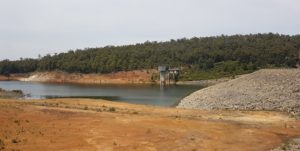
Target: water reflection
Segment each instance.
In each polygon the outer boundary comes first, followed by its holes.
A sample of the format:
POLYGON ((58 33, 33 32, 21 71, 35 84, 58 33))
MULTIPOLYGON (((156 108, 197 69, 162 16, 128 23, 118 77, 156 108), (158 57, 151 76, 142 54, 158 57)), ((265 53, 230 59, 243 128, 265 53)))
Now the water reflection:
POLYGON ((32 94, 26 98, 32 99, 51 98, 83 98, 104 99, 114 101, 131 103, 152 105, 163 106, 172 106, 177 103, 181 99, 191 93, 204 87, 200 86, 173 86, 161 87, 157 85, 89 85, 67 84, 41 83, 28 82, 10 81, 0 81, 0 87, 8 90, 19 89, 28 94, 32 94))

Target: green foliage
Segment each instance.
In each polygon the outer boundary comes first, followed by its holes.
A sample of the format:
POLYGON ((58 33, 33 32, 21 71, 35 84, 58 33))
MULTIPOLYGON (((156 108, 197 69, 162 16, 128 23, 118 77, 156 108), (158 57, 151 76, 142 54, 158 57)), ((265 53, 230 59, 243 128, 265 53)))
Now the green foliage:
POLYGON ((0 74, 8 76, 12 73, 26 73, 36 71, 38 63, 38 60, 32 59, 21 59, 23 60, 14 61, 4 60, 0 62, 0 74))
MULTIPOLYGON (((242 35, 224 36, 185 39, 172 40, 165 42, 147 42, 135 45, 119 46, 109 46, 101 48, 89 48, 82 50, 70 50, 69 52, 52 55, 47 55, 38 59, 23 59, 15 61, 4 60, 0 62, 0 74, 20 73, 24 73, 36 71, 51 71, 58 70, 72 73, 76 72, 83 73, 107 73, 140 69, 153 69, 160 65, 168 65, 172 67, 183 67, 188 68, 182 78, 185 79, 200 79, 215 78, 254 71, 259 68, 274 67, 295 67, 299 60, 298 55, 300 52, 300 35, 293 36, 274 34, 270 33, 268 34, 242 35)), ((157 78, 155 75, 153 79, 157 78)))
POLYGON ((204 70, 200 70, 194 69, 193 68, 185 70, 181 76, 181 80, 187 81, 194 80, 203 80, 216 79, 224 77, 233 77, 236 75, 238 75, 248 73, 256 70, 257 68, 252 64, 243 64, 238 61, 226 61, 224 62, 220 62, 213 64, 214 68, 204 70))

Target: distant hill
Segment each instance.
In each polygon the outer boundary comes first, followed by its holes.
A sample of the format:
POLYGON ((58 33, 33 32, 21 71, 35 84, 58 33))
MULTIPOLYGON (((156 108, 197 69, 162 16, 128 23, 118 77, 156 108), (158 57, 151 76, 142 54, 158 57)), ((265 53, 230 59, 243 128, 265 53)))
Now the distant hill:
POLYGON ((237 35, 229 36, 201 37, 197 38, 172 40, 165 42, 147 42, 139 44, 123 46, 109 46, 101 48, 88 48, 81 50, 80 49, 63 53, 52 55, 47 55, 37 59, 25 59, 14 61, 4 60, 0 62, 0 74, 7 75, 14 73, 24 73, 38 71, 63 71, 71 73, 110 73, 120 71, 126 71, 142 69, 153 69, 160 65, 168 65, 172 67, 182 67, 185 69, 182 79, 194 79, 217 78, 219 77, 251 72, 260 68, 279 67, 295 67, 299 61, 298 55, 300 51, 300 35, 293 36, 268 33, 270 34, 237 35))

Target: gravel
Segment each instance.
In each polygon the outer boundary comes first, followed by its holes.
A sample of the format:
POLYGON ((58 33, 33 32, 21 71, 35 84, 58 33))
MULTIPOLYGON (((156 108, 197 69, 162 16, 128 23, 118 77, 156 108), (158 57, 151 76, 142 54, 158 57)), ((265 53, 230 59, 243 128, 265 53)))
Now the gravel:
POLYGON ((278 148, 271 150, 272 151, 300 151, 300 138, 295 138, 297 139, 293 139, 287 143, 283 145, 278 148))
POLYGON ((245 110, 267 110, 288 112, 292 115, 299 117, 300 115, 300 69, 263 69, 256 72, 250 74, 244 75, 238 78, 222 83, 212 86, 206 88, 195 92, 182 100, 177 107, 178 108, 209 109, 207 110, 216 109, 245 110))
POLYGON ((1 88, 0 89, 0 99, 3 98, 20 98, 24 97, 24 93, 20 90, 16 90, 8 91, 1 88))

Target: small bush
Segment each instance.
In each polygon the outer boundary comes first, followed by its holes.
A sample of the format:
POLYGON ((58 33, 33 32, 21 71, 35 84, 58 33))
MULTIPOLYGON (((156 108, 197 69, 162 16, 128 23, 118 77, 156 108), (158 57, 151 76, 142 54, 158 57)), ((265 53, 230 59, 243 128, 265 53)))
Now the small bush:
POLYGON ((14 143, 15 144, 21 142, 17 139, 12 139, 12 143, 14 143))
POLYGON ((287 146, 285 145, 281 147, 282 151, 286 151, 287 150, 287 146))
POLYGON ((15 120, 14 123, 17 123, 15 124, 20 125, 20 120, 15 120))
POLYGON ((88 106, 86 106, 85 105, 84 110, 88 110, 88 106))
POLYGON ((116 108, 112 107, 110 108, 109 109, 110 112, 115 112, 116 110, 116 108))
POLYGON ((12 90, 12 92, 23 95, 24 94, 22 90, 12 90))
POLYGON ((0 150, 4 150, 5 149, 5 145, 3 140, 0 139, 0 150))

